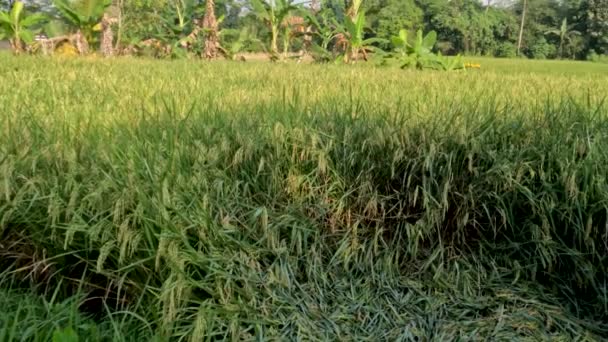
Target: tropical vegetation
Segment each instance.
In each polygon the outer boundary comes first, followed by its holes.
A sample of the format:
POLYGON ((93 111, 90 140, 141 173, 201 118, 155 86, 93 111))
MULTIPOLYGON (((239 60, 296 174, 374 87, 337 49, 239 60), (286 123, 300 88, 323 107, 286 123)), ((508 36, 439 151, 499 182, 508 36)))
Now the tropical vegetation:
POLYGON ((0 11, 0 40, 6 38, 9 40, 11 48, 17 53, 23 52, 26 44, 31 44, 34 40, 35 31, 31 29, 44 20, 44 16, 40 14, 25 15, 24 8, 24 4, 20 1, 16 1, 11 8, 10 11, 0 11))
MULTIPOLYGON (((275 60, 284 59, 291 53, 306 53, 318 60, 343 60, 349 63, 370 52, 391 51, 391 37, 404 30, 413 38, 418 31, 436 32, 437 42, 432 52, 450 55, 512 57, 519 56, 532 58, 587 59, 592 55, 606 55, 608 50, 608 4, 602 0, 515 0, 511 1, 443 0, 329 0, 300 3, 289 0, 217 0, 213 1, 193 0, 153 0, 139 1, 109 0, 54 0, 51 4, 34 0, 21 0, 14 3, 27 13, 46 16, 49 21, 63 21, 77 36, 78 50, 86 54, 88 44, 100 45, 102 16, 114 19, 108 26, 114 27, 113 45, 119 54, 135 54, 177 58, 197 55, 206 58, 229 57, 226 51, 235 51, 234 43, 239 34, 223 35, 222 30, 249 32, 250 40, 236 44, 241 52, 266 52, 275 60)), ((37 21, 27 23, 31 28, 42 31, 51 39, 58 31, 37 21)), ((27 45, 31 43, 27 28, 21 31, 27 45)), ((12 36, 8 29, 3 28, 4 36, 12 36)), ((11 11, 8 5, 4 5, 6 11, 11 11)), ((22 49, 18 43, 14 48, 22 49)))

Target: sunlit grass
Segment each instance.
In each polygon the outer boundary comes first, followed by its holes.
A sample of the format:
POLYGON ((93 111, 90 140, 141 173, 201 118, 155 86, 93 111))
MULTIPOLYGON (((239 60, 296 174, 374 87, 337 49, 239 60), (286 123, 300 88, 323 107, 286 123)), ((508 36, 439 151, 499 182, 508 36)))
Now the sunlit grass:
MULTIPOLYGON (((17 58, 2 56, 0 66, 0 227, 3 237, 0 252, 4 293, 26 294, 34 307, 49 302, 78 303, 65 310, 98 327, 113 326, 114 334, 99 334, 99 339, 150 337, 199 340, 204 338, 337 340, 342 339, 430 340, 599 339, 607 335, 606 232, 608 143, 605 66, 590 63, 538 62, 480 59, 481 70, 447 73, 353 66, 175 61, 17 58), (133 328, 134 336, 122 335, 133 328)), ((44 326, 48 333, 69 327, 84 336, 90 333, 70 322, 44 326)), ((33 317, 49 317, 44 310, 31 310, 33 317)))
POLYGON ((567 76, 575 78, 586 77, 593 77, 598 78, 604 76, 608 71, 608 67, 599 63, 592 63, 584 61, 562 60, 538 60, 516 59, 503 59, 475 57, 466 57, 464 61, 471 61, 481 64, 481 68, 493 72, 505 74, 511 74, 532 73, 531 77, 535 74, 542 74, 556 76, 567 76))

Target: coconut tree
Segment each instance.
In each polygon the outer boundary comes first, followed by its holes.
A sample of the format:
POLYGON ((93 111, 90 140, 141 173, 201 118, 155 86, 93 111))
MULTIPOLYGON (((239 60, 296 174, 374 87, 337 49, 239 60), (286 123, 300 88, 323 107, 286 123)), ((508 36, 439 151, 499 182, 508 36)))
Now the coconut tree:
POLYGON ((9 12, 0 12, 0 39, 8 38, 12 49, 14 53, 18 54, 24 51, 24 45, 32 43, 34 40, 34 32, 31 28, 45 20, 44 15, 38 14, 26 15, 24 11, 24 4, 20 1, 16 1, 9 12))
POLYGON ((561 25, 559 29, 550 30, 545 33, 547 34, 551 34, 559 37, 559 57, 563 59, 563 52, 565 43, 570 42, 573 36, 576 36, 581 34, 579 31, 573 30, 571 25, 568 25, 567 18, 564 18, 561 25))
POLYGON ((267 24, 271 32, 271 38, 270 51, 273 56, 278 56, 278 40, 281 28, 285 21, 290 15, 294 11, 299 8, 294 4, 294 0, 271 0, 268 2, 261 0, 252 0, 251 2, 255 15, 267 24))
POLYGON ((205 39, 204 42, 205 45, 203 54, 204 58, 209 59, 213 59, 217 57, 219 48, 218 22, 216 18, 215 11, 215 0, 206 0, 206 5, 205 12, 203 20, 203 27, 205 39))
POLYGON ((54 5, 70 25, 76 30, 73 39, 80 54, 88 54, 89 50, 89 45, 93 38, 95 32, 101 30, 101 22, 106 10, 111 4, 113 0, 53 0, 54 5))

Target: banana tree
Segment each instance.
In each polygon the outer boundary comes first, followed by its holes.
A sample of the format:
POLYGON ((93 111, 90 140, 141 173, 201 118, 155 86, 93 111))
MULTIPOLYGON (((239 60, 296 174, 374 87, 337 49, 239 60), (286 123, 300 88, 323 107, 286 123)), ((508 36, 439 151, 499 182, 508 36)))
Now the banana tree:
POLYGON ((281 27, 292 12, 299 8, 294 4, 294 0, 272 0, 268 2, 261 0, 252 0, 251 3, 255 15, 267 24, 271 32, 271 38, 270 51, 273 56, 278 56, 278 40, 281 27))
POLYGON ((206 5, 205 12, 203 20, 203 26, 205 33, 205 44, 203 56, 207 59, 213 59, 217 57, 219 49, 219 43, 218 22, 216 18, 215 11, 215 0, 206 0, 206 5))
POLYGON ((323 62, 329 62, 333 56, 329 50, 329 46, 334 39, 340 34, 339 25, 333 16, 333 13, 329 10, 326 9, 318 13, 312 13, 310 12, 306 14, 306 18, 308 25, 312 26, 313 30, 313 36, 317 37, 318 43, 313 43, 311 48, 313 53, 313 57, 316 61, 323 62))
POLYGON ((354 21, 357 17, 361 8, 361 6, 363 2, 363 0, 352 0, 348 3, 347 1, 348 7, 346 14, 350 19, 354 21))
POLYGON ((408 54, 408 49, 410 46, 408 39, 408 31, 404 29, 402 29, 397 36, 392 36, 391 38, 391 42, 396 53, 397 53, 401 56, 407 56, 408 54))
POLYGON ((564 44, 571 41, 573 36, 580 35, 580 32, 572 29, 572 25, 568 25, 567 18, 564 18, 561 25, 559 29, 550 30, 545 33, 548 34, 552 34, 559 37, 559 47, 558 49, 560 58, 564 58, 563 57, 564 44))
MULTIPOLYGON (((220 48, 229 60, 239 60, 239 53, 243 51, 246 46, 251 43, 255 43, 262 44, 256 37, 251 27, 245 27, 242 29, 224 29, 218 32, 223 41, 222 46, 226 46, 226 48, 220 47, 220 48)), ((241 56, 242 60, 245 59, 241 56)))
POLYGON ((176 47, 191 44, 196 42, 190 38, 197 39, 202 28, 200 20, 196 19, 199 15, 197 5, 191 0, 168 0, 169 6, 164 6, 158 14, 158 24, 154 25, 155 31, 153 37, 167 44, 176 47))
POLYGON ((371 44, 378 43, 382 43, 387 42, 383 39, 379 38, 371 38, 365 39, 366 20, 365 11, 359 11, 355 18, 346 17, 343 32, 336 38, 340 40, 340 43, 345 47, 344 58, 344 63, 355 63, 361 54, 366 61, 368 57, 368 51, 373 51, 378 49, 371 44))
POLYGON ((10 11, 6 12, 0 12, 0 39, 8 38, 12 49, 17 54, 24 52, 24 44, 31 44, 34 40, 35 31, 32 30, 33 27, 45 20, 45 16, 38 14, 34 14, 27 16, 24 11, 24 4, 20 1, 16 1, 10 11))
POLYGON ((446 71, 466 70, 461 54, 453 57, 441 56, 443 55, 439 52, 436 57, 435 69, 446 71))
POLYGON ((191 4, 190 3, 185 1, 186 0, 171 0, 173 1, 169 1, 169 2, 177 17, 177 26, 183 29, 187 25, 189 8, 191 4))
POLYGON ((80 54, 87 54, 89 51, 89 45, 92 41, 96 31, 101 30, 101 21, 106 10, 111 4, 113 0, 53 0, 54 5, 61 14, 66 20, 76 31, 74 35, 74 39, 76 47, 80 54))
POLYGON ((432 51, 433 48, 437 40, 437 35, 435 31, 431 31, 424 36, 422 30, 418 30, 416 37, 411 43, 408 39, 408 34, 406 30, 401 30, 398 36, 392 36, 391 41, 402 63, 402 68, 411 67, 415 67, 418 69, 422 69, 426 67, 431 67, 436 61, 436 56, 432 51))

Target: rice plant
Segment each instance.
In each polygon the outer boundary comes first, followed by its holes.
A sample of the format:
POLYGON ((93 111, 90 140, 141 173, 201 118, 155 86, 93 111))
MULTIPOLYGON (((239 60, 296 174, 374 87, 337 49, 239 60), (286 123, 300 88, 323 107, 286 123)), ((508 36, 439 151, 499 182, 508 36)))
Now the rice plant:
POLYGON ((450 74, 381 68, 316 65, 167 62, 121 59, 110 62, 91 59, 65 60, 1 56, 0 71, 0 226, 1 302, 9 314, 0 317, 0 336, 28 340, 47 340, 49 336, 76 336, 98 340, 300 340, 601 340, 608 336, 606 270, 608 266, 606 173, 608 136, 605 65, 572 63, 566 72, 552 71, 551 67, 566 62, 522 63, 519 70, 508 71, 503 61, 482 60, 483 70, 450 74), (12 317, 20 317, 38 327, 36 334, 12 317))

